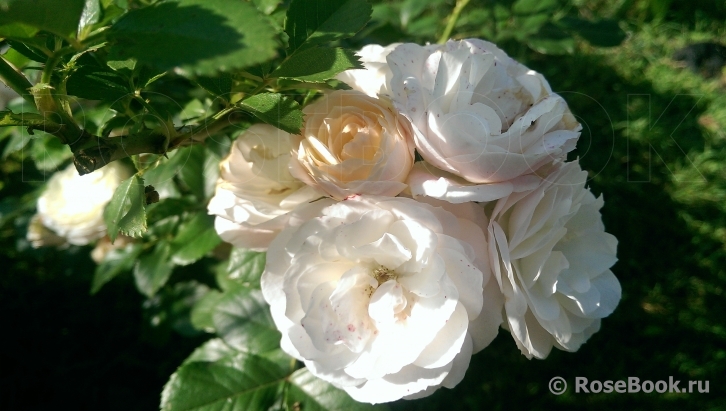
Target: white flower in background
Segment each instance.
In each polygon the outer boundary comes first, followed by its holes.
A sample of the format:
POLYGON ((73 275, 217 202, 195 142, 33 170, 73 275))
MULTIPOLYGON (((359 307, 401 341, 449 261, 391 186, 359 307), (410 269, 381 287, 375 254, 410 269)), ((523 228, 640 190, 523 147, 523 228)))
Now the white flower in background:
POLYGON ((529 192, 512 194, 490 205, 489 245, 493 271, 505 297, 505 314, 508 327, 521 351, 528 357, 546 358, 553 346, 568 351, 576 351, 600 326, 600 319, 609 315, 615 308, 621 297, 620 284, 609 268, 617 261, 616 255, 617 239, 605 232, 599 211, 603 204, 602 197, 596 199, 585 185, 587 173, 581 169, 578 162, 557 164, 538 188, 529 192))
POLYGON ((301 136, 294 136, 293 155, 290 164, 290 172, 295 177, 339 200, 351 195, 364 194, 395 196, 407 187, 405 181, 414 161, 414 146, 410 122, 397 112, 390 100, 373 98, 354 90, 342 90, 332 92, 304 108, 306 119, 301 136))
POLYGON ((354 89, 362 92, 372 97, 377 97, 379 93, 387 93, 387 84, 393 76, 386 60, 387 55, 401 43, 395 43, 384 47, 375 44, 364 46, 361 50, 356 53, 365 68, 349 70, 339 74, 336 79, 343 81, 354 89))
POLYGON ((106 205, 111 199, 116 189, 122 181, 131 176, 131 169, 119 162, 113 162, 89 174, 80 176, 72 164, 62 171, 56 173, 51 177, 43 194, 37 200, 37 212, 42 224, 59 236, 65 238, 69 244, 84 245, 101 237, 106 234, 106 226, 103 217, 103 212, 106 205))
POLYGON ((35 214, 30 221, 27 230, 26 238, 33 248, 37 248, 51 246, 64 246, 68 244, 67 240, 64 238, 59 236, 51 230, 44 226, 39 215, 35 214))
POLYGON ((479 39, 470 39, 459 41, 450 41, 443 45, 420 46, 415 44, 401 44, 386 57, 392 72, 389 94, 396 106, 414 124, 416 149, 430 165, 462 178, 461 182, 453 180, 432 167, 428 169, 430 177, 410 182, 413 191, 449 201, 490 201, 508 193, 528 190, 531 180, 519 181, 520 176, 531 174, 544 165, 564 157, 566 153, 574 149, 581 127, 570 112, 564 99, 553 93, 543 76, 516 62, 493 44, 479 39), (439 194, 429 193, 422 185, 424 181, 439 181, 439 194), (455 193, 449 196, 448 185, 455 193))
POLYGON ((134 242, 134 237, 129 237, 119 233, 113 243, 108 236, 104 236, 97 241, 91 253, 92 260, 97 264, 101 264, 111 252, 125 248, 128 245, 134 242))
POLYGON ((429 395, 440 386, 452 387, 462 380, 472 354, 487 346, 496 335, 501 320, 502 298, 495 281, 490 281, 486 239, 480 227, 487 222, 482 208, 475 204, 449 205, 459 215, 406 198, 358 196, 339 202, 327 199, 301 206, 295 213, 319 216, 313 218, 299 217, 274 240, 268 250, 267 266, 261 280, 262 290, 276 324, 283 336, 281 346, 287 353, 304 362, 313 374, 345 390, 357 401, 377 403, 429 395))
POLYGON ((287 222, 286 214, 300 204, 319 198, 324 195, 292 177, 288 169, 290 159, 291 147, 289 134, 272 126, 264 124, 254 124, 233 142, 229 155, 220 163, 220 177, 215 194, 208 206, 209 213, 216 215, 215 228, 222 239, 238 247, 264 251, 272 240, 287 222))

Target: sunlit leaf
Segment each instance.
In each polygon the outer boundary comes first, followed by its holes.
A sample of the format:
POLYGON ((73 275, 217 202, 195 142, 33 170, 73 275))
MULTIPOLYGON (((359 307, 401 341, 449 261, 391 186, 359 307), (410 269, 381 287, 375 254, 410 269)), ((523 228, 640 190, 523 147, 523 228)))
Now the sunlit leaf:
POLYGON ((220 292, 215 290, 211 290, 198 301, 196 303, 192 309, 191 314, 191 323, 196 329, 208 332, 214 332, 215 328, 213 320, 213 315, 217 306, 224 295, 220 292))
POLYGON ((229 345, 239 350, 258 354, 266 352, 278 347, 281 336, 277 330, 272 319, 269 308, 262 295, 261 291, 240 286, 235 289, 227 291, 217 305, 213 317, 214 326, 218 335, 229 345))
POLYGON ((104 218, 107 228, 109 236, 113 243, 119 232, 129 236, 134 237, 141 235, 146 229, 146 219, 144 203, 144 182, 142 178, 135 175, 121 183, 114 193, 113 197, 104 210, 104 218))
POLYGON ((0 27, 7 24, 19 23, 39 29, 52 32, 65 37, 70 37, 74 36, 77 30, 83 9, 85 4, 85 0, 18 0, 10 2, 6 2, 5 5, 0 4, 0 27))
POLYGON ((221 241, 214 228, 213 222, 213 218, 202 212, 197 212, 191 219, 181 226, 177 235, 172 242, 172 261, 178 265, 187 265, 197 261, 217 246, 221 241))
POLYGON ((381 405, 375 406, 368 404, 360 403, 352 399, 348 394, 341 390, 315 376, 306 368, 301 368, 294 372, 288 379, 290 384, 287 394, 286 399, 287 406, 291 409, 297 404, 299 409, 307 411, 363 411, 374 410, 378 411, 387 410, 388 407, 381 405))
POLYGON ((210 361, 189 361, 182 365, 171 377, 164 388, 161 400, 161 411, 245 411, 268 410, 276 401, 280 387, 287 375, 286 371, 267 359, 248 353, 232 353, 210 361))
POLYGON ((266 253, 262 252, 257 252, 240 248, 234 248, 231 253, 227 269, 223 273, 223 278, 218 277, 218 281, 223 289, 227 289, 236 285, 241 285, 252 288, 260 289, 260 278, 264 270, 266 262, 266 253))
POLYGON ((285 31, 289 37, 288 55, 299 49, 306 48, 323 43, 350 37, 363 28, 370 18, 372 10, 370 5, 364 0, 293 0, 288 9, 285 24, 285 31))
POLYGON ((303 123, 303 115, 299 105, 295 100, 277 93, 263 93, 248 98, 238 103, 240 108, 251 113, 256 117, 264 122, 275 126, 292 134, 298 134, 303 123))
POLYGON ((246 2, 233 0, 177 0, 162 2, 129 12, 117 21, 108 32, 108 37, 116 42, 111 51, 120 60, 134 58, 141 62, 146 62, 165 70, 180 66, 193 73, 205 75, 237 68, 241 68, 263 62, 275 56, 276 48, 275 31, 264 15, 260 14, 254 6, 246 2))
POLYGON ((318 47, 309 49, 296 53, 286 61, 276 70, 269 76, 290 79, 306 82, 320 83, 333 78, 338 74, 349 69, 359 69, 363 68, 362 64, 359 60, 354 51, 340 48, 330 48, 318 47))

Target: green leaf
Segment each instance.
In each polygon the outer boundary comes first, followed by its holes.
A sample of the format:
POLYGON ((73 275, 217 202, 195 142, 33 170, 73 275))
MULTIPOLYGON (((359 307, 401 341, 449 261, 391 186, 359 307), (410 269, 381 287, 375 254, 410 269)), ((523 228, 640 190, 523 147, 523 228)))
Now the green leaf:
POLYGON ((159 187, 165 184, 169 184, 172 179, 180 173, 186 162, 189 155, 188 148, 180 148, 168 154, 168 159, 163 158, 156 167, 144 173, 144 178, 147 183, 155 187, 159 187))
MULTIPOLYGON (((220 338, 216 338, 207 341, 195 350, 182 364, 187 364, 193 362, 213 362, 226 357, 235 355, 240 353, 228 345, 220 338)), ((275 349, 264 354, 259 355, 260 358, 270 361, 275 364, 281 369, 291 369, 291 361, 295 360, 279 348, 275 349)))
POLYGON ((210 93, 216 96, 228 99, 231 92, 233 83, 231 75, 227 73, 222 73, 218 76, 214 77, 207 77, 201 76, 196 78, 196 82, 203 88, 210 93))
POLYGON ((160 406, 162 411, 243 411, 268 410, 276 401, 281 385, 287 375, 285 371, 272 362, 259 356, 243 353, 236 353, 224 356, 213 361, 189 361, 182 365, 170 378, 163 390, 160 406))
POLYGON ((595 21, 590 21, 574 17, 564 17, 556 23, 567 30, 572 31, 579 35, 591 44, 600 47, 612 47, 620 45, 625 39, 627 35, 620 27, 617 20, 609 19, 603 19, 595 21))
POLYGON ((25 129, 16 129, 12 134, 9 140, 5 145, 2 155, 1 154, 0 159, 5 159, 11 154, 24 149, 27 145, 32 139, 30 133, 29 135, 25 129))
POLYGON ((299 409, 307 411, 351 411, 386 410, 387 406, 365 404, 357 402, 350 397, 347 393, 316 377, 306 368, 301 368, 296 371, 288 378, 290 385, 287 392, 286 401, 286 405, 293 410, 294 404, 298 404, 299 409))
POLYGON ((127 79, 119 74, 111 70, 104 70, 98 67, 88 66, 82 66, 71 74, 67 81, 67 94, 90 100, 101 100, 111 103, 133 94, 127 79))
POLYGON ((108 252, 103 261, 96 267, 90 293, 95 294, 108 282, 124 271, 131 270, 138 256, 143 249, 142 245, 137 243, 132 243, 121 249, 113 249, 108 252))
POLYGON ((174 177, 178 177, 185 187, 200 201, 205 201, 213 194, 216 181, 218 177, 218 166, 219 160, 214 152, 205 146, 196 145, 179 149, 171 153, 168 160, 162 160, 158 166, 144 173, 144 177, 148 184, 158 188, 163 187, 171 181, 174 177))
POLYGON ((424 0, 403 0, 400 4, 400 23, 402 27, 406 27, 410 21, 414 20, 430 5, 427 3, 434 3, 424 0))
POLYGON ((10 24, 0 25, 0 37, 9 38, 24 39, 28 39, 33 37, 39 31, 36 27, 29 25, 21 23, 12 23, 10 24))
MULTIPOLYGON (((230 138, 225 135, 215 135, 206 139, 204 144, 208 151, 209 158, 216 160, 216 165, 215 170, 217 170, 218 175, 219 163, 220 161, 230 153, 231 142, 230 138)), ((216 190, 216 181, 214 187, 216 190)))
POLYGON ((195 206, 191 201, 177 198, 165 198, 154 204, 147 206, 147 219, 149 224, 157 222, 168 217, 179 215, 191 209, 195 206))
POLYGON ((210 251, 214 249, 221 241, 214 228, 214 217, 198 212, 185 224, 181 227, 176 237, 172 243, 172 260, 175 264, 182 265, 188 265, 200 259, 210 251))
POLYGON ((253 0, 253 2, 262 13, 269 15, 275 11, 281 0, 253 0))
POLYGON ((68 145, 63 144, 59 139, 52 135, 38 131, 37 130, 33 139, 33 143, 30 152, 31 157, 35 163, 36 167, 40 170, 47 171, 53 171, 58 170, 62 163, 73 155, 68 145))
POLYGON ((520 41, 526 41, 531 36, 538 31, 551 20, 551 16, 545 12, 541 14, 537 14, 525 17, 519 17, 517 20, 517 28, 514 32, 515 38, 520 41))
POLYGON ((115 130, 129 126, 134 124, 133 120, 129 117, 124 114, 116 114, 115 116, 109 119, 97 130, 97 134, 105 138, 109 137, 110 133, 115 130))
POLYGON ((412 21, 408 25, 406 29, 406 33, 410 36, 431 37, 435 37, 436 35, 439 24, 438 16, 432 15, 427 16, 423 16, 412 21))
POLYGON ((162 287, 154 297, 146 301, 144 305, 144 315, 154 327, 157 334, 163 334, 174 330, 182 335, 189 337, 202 335, 200 331, 191 324, 191 312, 195 304, 209 292, 209 287, 194 280, 179 282, 162 287))
POLYGON ((242 285, 246 287, 260 289, 260 279, 265 267, 266 261, 266 253, 252 251, 240 248, 234 248, 231 253, 227 269, 222 273, 222 277, 217 278, 219 284, 222 289, 226 290, 237 284, 242 285))
POLYGON ((104 211, 104 218, 111 241, 114 242, 117 236, 119 231, 126 236, 137 237, 146 231, 146 218, 144 206, 144 180, 136 175, 135 175, 120 184, 104 211))
MULTIPOLYGON (((8 39, 6 41, 11 45, 12 49, 33 61, 43 63, 45 63, 47 59, 47 56, 41 52, 35 49, 30 47, 22 42, 8 39)), ((24 42, 29 39, 23 39, 24 42)), ((0 36, 2 36, 1 32, 0 36)))
POLYGON ((547 23, 541 27, 537 34, 534 35, 528 39, 528 46, 540 53, 545 54, 559 55, 564 54, 570 54, 574 52, 575 44, 574 40, 571 35, 560 28, 551 23, 547 23))
POLYGON ((101 18, 102 14, 101 5, 99 0, 85 0, 85 4, 81 15, 77 32, 78 32, 79 37, 85 37, 91 30, 93 25, 99 22, 101 18))
POLYGON ((221 292, 215 290, 211 290, 198 301, 196 303, 192 309, 191 314, 191 322, 194 327, 199 330, 209 332, 211 333, 215 331, 213 316, 217 306, 224 296, 221 292))
POLYGON ((269 308, 262 295, 261 291, 239 286, 235 289, 228 291, 218 303, 213 317, 214 327, 218 335, 223 338, 226 343, 238 350, 258 354, 264 353, 279 347, 281 335, 277 330, 272 319, 269 308))
POLYGON ((364 0, 293 0, 288 9, 284 28, 289 37, 288 55, 300 49, 308 48, 314 45, 350 37, 363 28, 370 18, 372 10, 371 6, 364 0))
POLYGON ((118 2, 114 0, 101 0, 102 10, 102 19, 96 24, 100 26, 104 26, 109 24, 116 20, 123 14, 126 12, 127 7, 119 7, 118 2))
POLYGON ((161 239, 168 238, 174 236, 176 230, 179 225, 181 219, 181 215, 173 215, 157 221, 150 225, 147 233, 148 233, 149 238, 156 239, 161 239))
POLYGON ((134 276, 138 290, 145 295, 151 297, 167 282, 172 272, 173 266, 169 260, 170 254, 170 243, 163 241, 156 244, 152 251, 141 256, 138 260, 134 268, 134 276))
POLYGON ((551 12, 558 7, 559 3, 558 0, 518 0, 513 4, 512 9, 515 14, 522 15, 531 15, 538 14, 545 11, 551 12))
POLYGON ((202 201, 206 200, 205 177, 205 167, 206 151, 204 146, 196 145, 188 148, 177 155, 182 156, 176 160, 180 162, 179 177, 182 182, 196 198, 202 201))
POLYGON ((208 139, 204 147, 205 151, 205 156, 204 158, 202 178, 203 188, 203 197, 205 204, 215 193, 220 171, 219 166, 221 158, 218 157, 211 147, 209 143, 211 139, 208 139))
POLYGON ((212 362, 220 360, 220 359, 238 354, 238 352, 224 343, 223 339, 215 338, 205 342, 205 343, 195 349, 191 355, 184 360, 183 364, 186 364, 194 362, 212 362))
POLYGON ((120 61, 134 57, 140 62, 146 62, 165 70, 179 66, 196 74, 205 75, 260 63, 275 57, 277 45, 275 31, 265 16, 261 15, 250 3, 234 0, 178 0, 157 3, 151 6, 131 11, 121 18, 109 29, 108 37, 116 42, 111 51, 120 61))
POLYGON ((131 75, 137 64, 137 60, 134 58, 130 58, 125 56, 118 55, 120 49, 111 47, 113 48, 110 48, 106 64, 112 69, 116 71, 120 71, 125 73, 131 75))
POLYGON ((161 71, 152 67, 148 65, 142 65, 138 71, 136 80, 137 88, 147 88, 153 83, 163 77, 169 72, 165 71, 161 71))
POLYGON ((294 54, 269 76, 273 77, 291 79, 306 82, 321 83, 333 78, 338 74, 349 69, 362 69, 363 66, 354 51, 340 48, 330 48, 318 47, 305 50, 294 54))
POLYGON ((277 127, 291 134, 298 134, 303 123, 303 114, 298 103, 293 99, 277 93, 263 93, 248 98, 238 103, 240 108, 251 113, 260 120, 277 127))
POLYGON ((85 4, 85 0, 17 0, 4 4, 0 3, 0 25, 19 23, 34 27, 40 30, 46 30, 67 38, 74 36, 77 30, 82 12, 85 4))

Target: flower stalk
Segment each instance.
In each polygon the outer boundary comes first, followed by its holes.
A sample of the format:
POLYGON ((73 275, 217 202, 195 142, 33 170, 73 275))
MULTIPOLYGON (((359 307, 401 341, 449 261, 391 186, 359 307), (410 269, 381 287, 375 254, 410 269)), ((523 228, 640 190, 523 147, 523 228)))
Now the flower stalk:
POLYGON ((448 19, 447 24, 441 37, 439 39, 437 43, 442 44, 446 43, 449 39, 458 19, 460 15, 463 10, 468 4, 470 0, 457 0, 454 8, 451 14, 448 19))

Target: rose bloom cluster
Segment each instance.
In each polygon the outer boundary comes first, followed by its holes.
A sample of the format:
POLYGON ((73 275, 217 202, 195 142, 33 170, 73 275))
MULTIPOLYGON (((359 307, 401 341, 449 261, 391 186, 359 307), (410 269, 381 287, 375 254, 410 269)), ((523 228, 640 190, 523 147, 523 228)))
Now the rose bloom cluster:
POLYGON ((304 363, 314 375, 341 388, 357 401, 377 403, 428 396, 442 386, 452 388, 462 380, 472 355, 486 348, 502 328, 508 331, 524 356, 544 359, 553 348, 575 352, 600 326, 600 321, 614 310, 621 297, 620 284, 610 269, 616 261, 617 239, 605 232, 600 212, 604 202, 586 187, 587 174, 576 161, 566 162, 567 153, 575 148, 581 129, 563 98, 554 93, 542 75, 516 62, 492 44, 475 38, 438 45, 395 44, 387 47, 371 45, 358 52, 366 68, 343 73, 338 77, 354 89, 330 92, 304 108, 305 123, 299 135, 291 135, 268 125, 253 125, 237 138, 222 165, 217 191, 208 208, 220 236, 235 246, 269 253, 260 285, 282 339, 282 350, 304 363))

